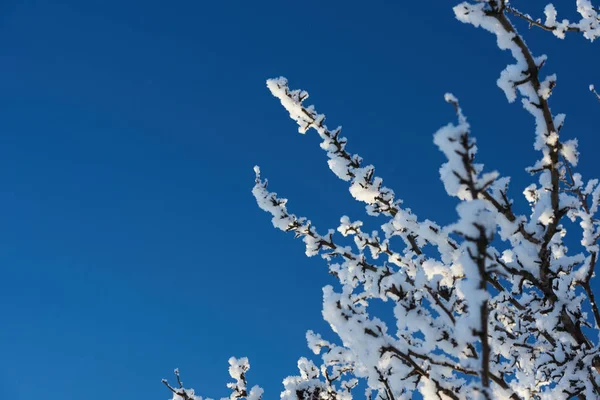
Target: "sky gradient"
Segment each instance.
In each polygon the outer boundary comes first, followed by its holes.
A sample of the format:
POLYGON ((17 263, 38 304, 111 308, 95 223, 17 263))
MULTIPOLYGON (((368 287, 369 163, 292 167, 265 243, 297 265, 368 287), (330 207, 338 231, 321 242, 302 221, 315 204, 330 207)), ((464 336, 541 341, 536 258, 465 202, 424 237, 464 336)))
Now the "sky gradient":
MULTIPOLYGON (((416 2, 305 1, 213 2, 3 0, 0 4, 0 261, 0 310, 4 323, 0 333, 0 399, 23 400, 36 396, 46 400, 167 399, 169 394, 159 381, 179 366, 185 383, 202 395, 218 398, 227 394, 227 360, 231 355, 250 357, 249 382, 265 387, 265 398, 278 398, 283 377, 295 373, 297 357, 310 355, 303 338, 308 328, 332 337, 321 317, 321 287, 332 282, 321 259, 306 259, 302 243, 271 227, 270 217, 258 208, 251 194, 254 164, 259 164, 272 189, 290 200, 289 211, 309 217, 321 230, 336 226, 342 214, 375 226, 383 221, 365 216, 361 205, 351 200, 346 184, 330 173, 314 131, 303 137, 265 85, 266 78, 285 75, 293 88, 307 89, 317 109, 327 115, 330 128, 342 124, 350 152, 359 153, 419 217, 450 224, 456 217, 454 200, 448 199, 437 176, 443 157, 432 143, 433 132, 454 119, 453 109, 442 100, 446 91, 458 96, 478 141, 480 161, 512 178, 511 192, 521 213, 527 210, 521 191, 532 181, 523 170, 537 159, 533 146, 533 120, 518 104, 509 104, 494 82, 511 57, 497 49, 492 35, 455 21, 450 3, 435 7, 416 2)), ((568 114, 562 137, 578 137, 582 154, 578 170, 587 178, 600 176, 593 150, 600 145, 597 132, 600 103, 587 91, 590 83, 600 84, 598 47, 575 35, 564 41, 518 24, 535 55, 548 54, 547 73, 557 73, 558 85, 551 100, 553 111, 568 114)), ((544 2, 534 0, 525 11, 539 15, 544 2)))

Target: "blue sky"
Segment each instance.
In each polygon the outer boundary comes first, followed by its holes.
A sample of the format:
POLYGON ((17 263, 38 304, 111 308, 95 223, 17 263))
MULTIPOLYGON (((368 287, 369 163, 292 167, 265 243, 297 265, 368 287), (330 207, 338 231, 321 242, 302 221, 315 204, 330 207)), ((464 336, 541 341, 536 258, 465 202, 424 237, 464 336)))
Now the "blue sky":
MULTIPOLYGON (((480 161, 512 178, 512 194, 525 212, 522 190, 530 181, 523 169, 534 162, 532 121, 518 104, 508 104, 494 82, 510 58, 498 50, 491 35, 454 20, 450 4, 425 8, 421 2, 288 1, 67 1, 5 0, 0 3, 0 261, 0 308, 4 323, 0 333, 0 398, 18 400, 41 396, 45 399, 166 399, 169 395, 159 382, 179 366, 186 384, 195 386, 201 394, 217 398, 226 394, 227 360, 231 355, 251 357, 250 381, 264 386, 267 398, 278 398, 282 378, 295 372, 296 358, 308 355, 303 334, 308 328, 332 335, 320 317, 321 287, 331 282, 323 261, 304 257, 302 243, 272 228, 268 215, 259 210, 251 194, 254 164, 260 164, 273 189, 290 200, 290 211, 310 217, 322 230, 336 226, 341 214, 363 219, 362 206, 351 201, 346 185, 330 174, 314 133, 303 137, 265 86, 264 79, 285 74, 291 86, 306 89, 331 126, 342 124, 351 150, 362 155, 418 216, 448 223, 455 219, 454 202, 446 197, 437 175, 443 157, 432 144, 432 133, 455 117, 442 96, 448 90, 460 98, 478 140, 480 161)), ((558 86, 552 99, 553 111, 567 113, 565 137, 579 137, 582 154, 579 171, 589 178, 599 173, 592 149, 598 147, 597 122, 600 105, 587 90, 589 83, 600 83, 598 47, 574 36, 563 42, 543 32, 529 31, 525 36, 536 54, 548 53, 547 72, 558 74, 558 86)), ((527 12, 541 11, 543 3, 538 1, 527 12)))

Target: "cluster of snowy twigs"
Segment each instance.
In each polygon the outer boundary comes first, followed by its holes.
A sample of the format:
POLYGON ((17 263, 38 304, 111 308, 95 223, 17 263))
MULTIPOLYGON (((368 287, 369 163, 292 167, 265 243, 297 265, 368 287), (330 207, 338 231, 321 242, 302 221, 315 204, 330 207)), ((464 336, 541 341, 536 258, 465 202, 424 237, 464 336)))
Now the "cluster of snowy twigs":
MULTIPOLYGON (((298 362, 300 375, 284 379, 283 400, 350 399, 360 379, 367 385, 366 397, 387 400, 411 399, 417 391, 426 399, 541 399, 600 398, 600 315, 591 284, 598 258, 600 183, 597 179, 586 180, 574 170, 578 161, 577 141, 559 138, 565 115, 552 113, 548 102, 556 83, 555 75, 542 75, 545 56, 534 56, 510 20, 518 17, 563 39, 568 32, 579 32, 592 41, 600 36, 600 12, 586 0, 575 0, 580 21, 559 20, 552 4, 544 9, 545 20, 536 19, 514 8, 508 1, 468 1, 453 7, 457 19, 495 34, 499 48, 510 51, 515 62, 503 70, 497 83, 511 103, 518 99, 535 120, 535 147, 541 156, 528 171, 538 180, 523 191, 532 211, 528 216, 516 214, 509 193, 509 180, 475 162, 476 148, 469 124, 455 96, 447 94, 446 99, 456 110, 457 122, 440 128, 433 141, 448 159, 439 171, 447 193, 459 199, 457 222, 445 227, 428 220, 419 220, 375 174, 374 166, 365 164, 360 156, 348 152, 340 128, 330 130, 314 107, 303 105, 309 95, 305 91, 289 89, 286 78, 271 79, 266 83, 304 133, 311 129, 318 133, 332 173, 349 184, 351 196, 366 204, 367 215, 382 217, 381 233, 362 231, 362 222, 342 217, 337 233, 354 239, 355 248, 338 243, 335 230, 319 231, 313 223, 288 211, 286 201, 268 190, 257 166, 253 193, 260 207, 272 215, 273 226, 303 239, 308 256, 321 255, 328 263, 330 273, 339 278, 340 288, 324 287, 323 316, 340 338, 340 343, 330 343, 311 331, 307 335, 309 347, 322 358, 318 365, 303 357, 298 362), (371 298, 393 303, 396 326, 392 327, 368 313, 371 298), (580 225, 581 252, 572 254, 565 244, 567 219, 580 225), (389 240, 396 235, 406 244, 403 249, 393 249, 389 240)), ((260 400, 263 391, 256 387, 247 392, 245 373, 249 367, 246 359, 230 359, 232 399, 260 400)), ((171 387, 175 400, 200 399, 182 385, 171 387)))

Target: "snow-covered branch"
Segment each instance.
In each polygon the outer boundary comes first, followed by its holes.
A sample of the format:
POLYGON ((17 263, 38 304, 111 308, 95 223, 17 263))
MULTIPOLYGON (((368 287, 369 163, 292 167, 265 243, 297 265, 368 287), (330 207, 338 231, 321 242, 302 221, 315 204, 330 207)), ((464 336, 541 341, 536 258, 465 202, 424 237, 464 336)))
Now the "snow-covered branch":
MULTIPOLYGON (((229 397, 220 400, 262 400, 263 390, 261 387, 255 385, 248 391, 247 384, 246 374, 250 367, 247 357, 239 358, 231 357, 229 360, 229 374, 235 381, 226 385, 232 391, 229 397)), ((201 396, 195 395, 194 389, 185 389, 181 380, 179 370, 175 369, 174 373, 176 378, 177 386, 171 385, 166 378, 162 380, 163 384, 171 391, 173 395, 172 400, 203 400, 201 396)), ((204 400, 211 400, 213 399, 207 398, 204 400)))
POLYGON ((600 95, 595 88, 595 86, 594 85, 590 85, 589 88, 590 91, 594 94, 596 98, 600 101, 600 95))
MULTIPOLYGON (((600 314, 592 284, 598 259, 600 232, 600 180, 586 180, 576 171, 579 155, 576 139, 561 140, 565 116, 551 112, 550 99, 558 80, 554 74, 542 75, 547 56, 535 56, 511 20, 519 19, 563 37, 566 32, 579 32, 592 41, 600 35, 598 12, 588 0, 576 0, 579 22, 558 21, 553 5, 545 7, 546 20, 542 22, 516 9, 506 0, 465 1, 453 8, 457 20, 492 32, 501 50, 509 50, 515 61, 501 72, 497 83, 511 103, 518 99, 534 121, 534 147, 541 156, 527 171, 537 179, 523 191, 531 210, 527 215, 517 215, 509 191, 509 178, 487 170, 476 159, 478 149, 468 121, 456 97, 448 93, 444 99, 455 108, 457 121, 440 128, 434 135, 434 143, 447 158, 439 174, 448 195, 458 198, 457 221, 447 226, 417 218, 375 174, 375 168, 347 150, 347 139, 341 136, 341 128, 330 130, 325 124, 325 116, 306 104, 308 92, 290 89, 285 78, 268 79, 267 86, 304 133, 313 128, 318 134, 333 174, 348 183, 351 196, 366 205, 367 215, 384 217, 379 231, 364 232, 363 223, 342 215, 338 228, 320 232, 310 220, 287 211, 287 200, 270 191, 257 166, 253 194, 260 208, 271 215, 273 226, 303 240, 307 256, 321 255, 338 283, 323 289, 323 316, 340 339, 338 344, 326 341, 313 331, 307 334, 308 345, 321 359, 318 363, 303 357, 298 362, 299 375, 286 378, 281 397, 286 400, 350 400, 360 379, 366 383, 368 399, 397 400, 411 398, 417 391, 426 399, 541 399, 600 398, 600 314), (383 319, 369 313, 377 300, 392 308, 394 318, 383 319), (580 227, 575 240, 567 239, 567 219, 580 227), (394 235, 404 240, 399 249, 392 245, 394 235)), ((230 399, 260 400, 263 391, 256 387, 248 391, 245 374, 249 366, 246 359, 232 359, 230 373, 237 382, 227 385, 232 391, 230 399)), ((179 388, 165 382, 177 400, 198 400, 193 391, 184 390, 177 374, 179 388)), ((593 86, 589 89, 600 99, 593 86)))
POLYGON ((584 37, 592 41, 600 37, 600 14, 599 9, 593 6, 590 0, 576 0, 576 7, 577 11, 580 16, 580 20, 576 22, 572 22, 566 19, 559 21, 557 10, 553 4, 548 4, 544 9, 545 20, 543 21, 539 18, 535 19, 529 15, 521 12, 510 5, 506 5, 506 10, 510 13, 526 21, 530 26, 539 28, 551 32, 559 38, 564 39, 567 32, 577 32, 582 33, 584 37))
POLYGON ((416 217, 410 210, 401 208, 402 201, 395 198, 394 191, 384 186, 382 178, 375 176, 375 168, 371 165, 364 166, 362 157, 356 154, 349 153, 346 149, 347 139, 340 136, 341 127, 331 130, 324 124, 325 116, 317 112, 314 106, 304 106, 303 103, 309 96, 305 90, 289 90, 287 78, 281 77, 267 80, 267 85, 272 94, 279 99, 284 107, 289 113, 291 118, 299 124, 299 133, 305 133, 310 129, 316 130, 322 140, 321 148, 327 152, 329 167, 339 179, 350 182, 350 193, 356 200, 367 203, 367 213, 374 216, 381 215, 392 217, 385 232, 387 236, 401 236, 414 253, 421 254, 423 245, 430 243, 438 247, 442 253, 449 247, 456 247, 452 240, 446 237, 438 235, 439 227, 430 221, 418 222, 416 217))

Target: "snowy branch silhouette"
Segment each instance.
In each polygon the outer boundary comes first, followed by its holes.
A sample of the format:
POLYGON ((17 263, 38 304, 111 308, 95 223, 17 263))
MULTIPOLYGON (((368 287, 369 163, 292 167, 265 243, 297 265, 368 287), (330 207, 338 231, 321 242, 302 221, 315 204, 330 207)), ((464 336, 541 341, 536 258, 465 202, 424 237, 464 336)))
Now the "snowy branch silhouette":
MULTIPOLYGON (((508 179, 476 162, 477 146, 467 119, 456 97, 447 93, 445 99, 455 110, 457 120, 437 130, 433 142, 448 159, 439 172, 447 194, 459 200, 457 222, 445 227, 416 217, 360 156, 349 152, 340 128, 330 129, 325 124, 325 116, 307 103, 308 92, 290 89, 285 78, 268 79, 267 86, 298 125, 300 134, 314 129, 322 140, 320 147, 327 153, 329 168, 338 178, 348 183, 351 196, 366 204, 367 215, 382 218, 381 232, 363 232, 362 223, 343 216, 336 230, 320 231, 309 219, 290 213, 287 201, 269 190, 258 166, 253 194, 260 208, 271 214, 274 227, 303 239, 307 256, 319 255, 327 261, 329 272, 339 280, 339 287, 324 287, 323 315, 339 338, 339 343, 326 342, 318 333, 307 332, 308 345, 321 359, 318 365, 304 357, 298 361, 299 375, 284 379, 283 400, 350 400, 359 381, 365 382, 367 399, 398 400, 411 398, 417 392, 426 399, 600 399, 600 313, 591 284, 598 259, 600 180, 587 180, 576 171, 579 155, 576 139, 563 140, 560 135, 566 116, 551 112, 550 99, 557 82, 555 74, 541 75, 547 57, 534 55, 512 22, 524 19, 531 27, 545 29, 561 39, 570 34, 580 34, 592 41, 600 36, 600 12, 586 0, 575 1, 580 21, 558 20, 554 5, 544 8, 545 20, 536 19, 501 0, 463 2, 453 9, 458 21, 483 29, 495 35, 499 49, 509 51, 515 60, 502 71, 497 83, 511 103, 519 99, 534 121, 534 146, 540 156, 528 170, 535 181, 523 191, 532 211, 527 215, 518 215, 513 208, 508 179), (395 327, 391 330, 383 320, 369 314, 369 302, 375 298, 394 304, 395 327), (566 220, 579 225, 581 252, 570 252, 566 243, 566 220), (405 247, 394 250, 390 238, 399 236, 405 247), (354 248, 341 243, 338 235, 354 239, 354 248)), ((246 359, 230 359, 230 375, 237 381, 228 386, 232 391, 230 399, 260 400, 263 390, 257 387, 247 390, 246 375, 249 365, 246 359)), ((184 389, 176 371, 178 386, 174 387, 165 382, 176 400, 199 400, 192 390, 184 389)), ((589 89, 600 99, 592 85, 589 89)))

